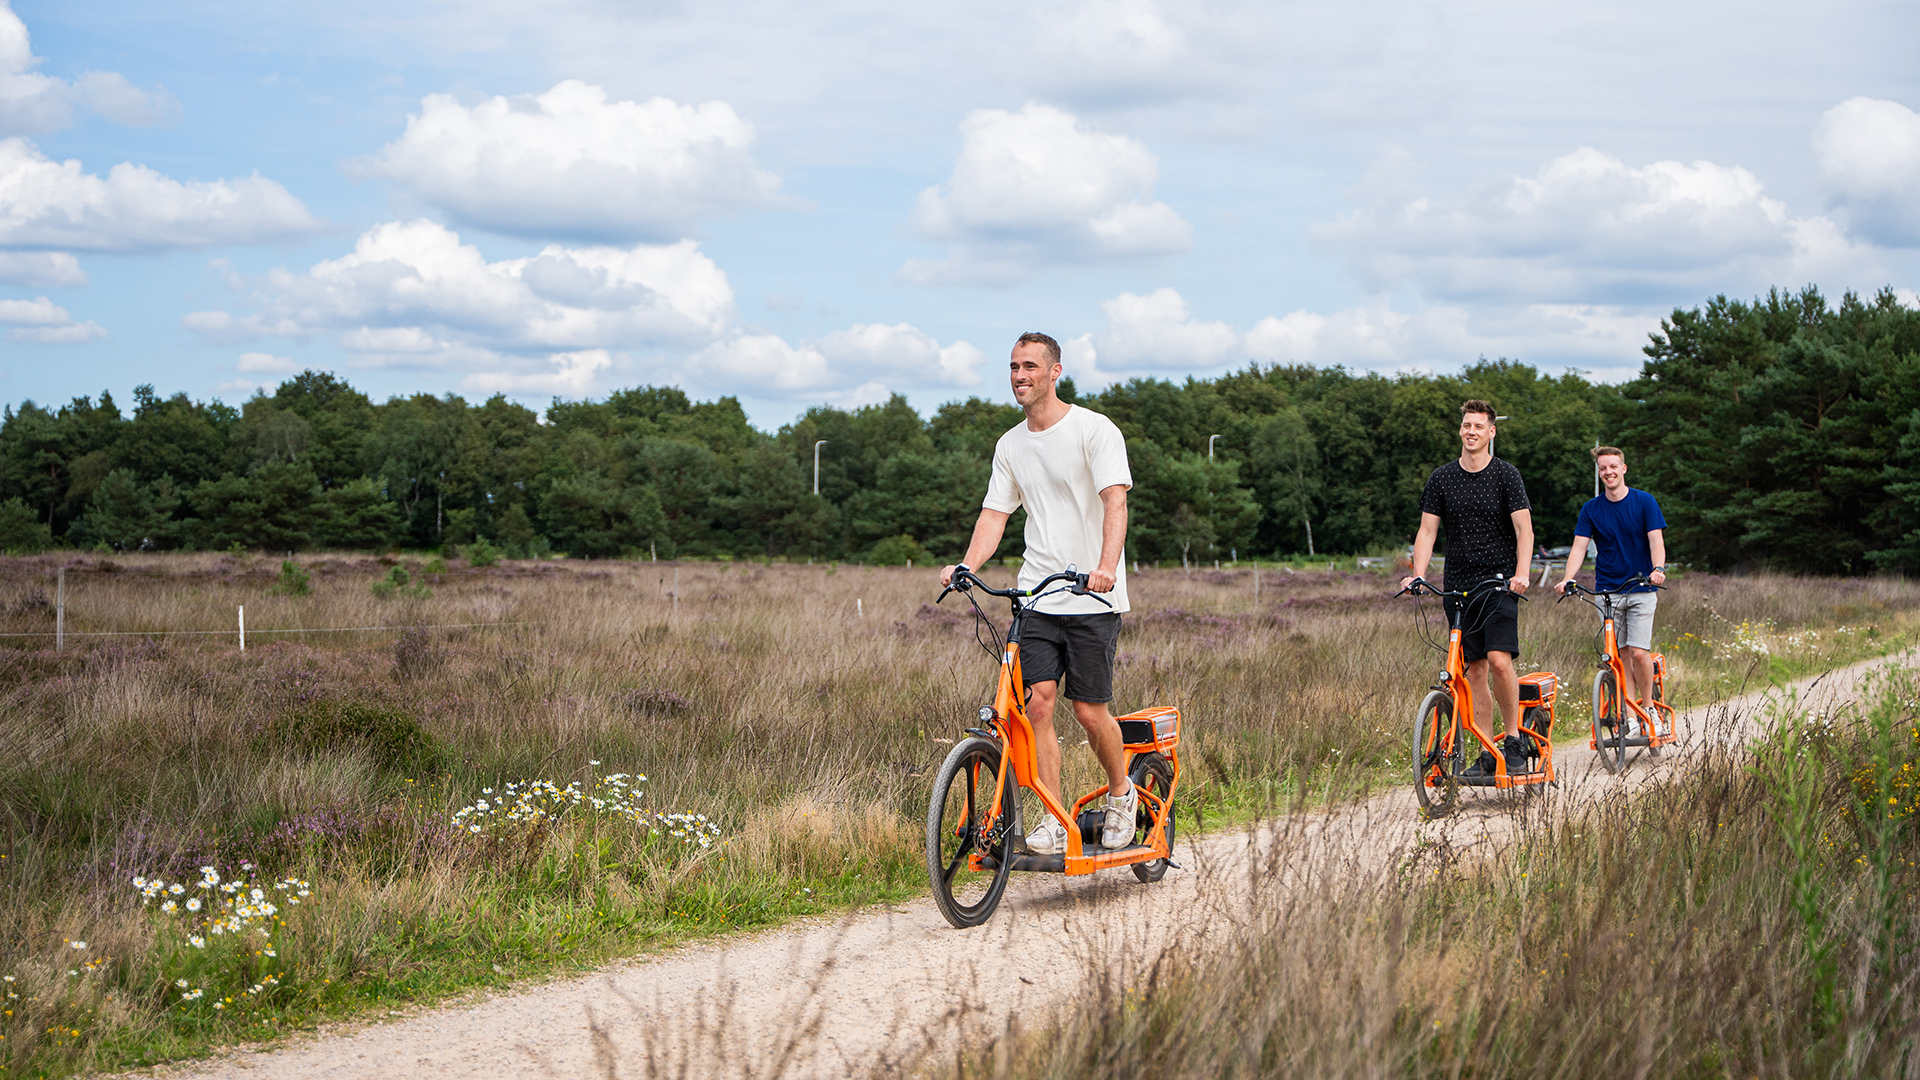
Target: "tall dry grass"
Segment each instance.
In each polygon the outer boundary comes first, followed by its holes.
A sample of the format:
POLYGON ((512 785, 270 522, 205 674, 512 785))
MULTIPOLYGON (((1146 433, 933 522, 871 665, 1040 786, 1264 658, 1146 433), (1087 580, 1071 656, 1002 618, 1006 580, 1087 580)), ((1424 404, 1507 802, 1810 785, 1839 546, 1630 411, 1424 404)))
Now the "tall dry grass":
MULTIPOLYGON (((918 891, 924 875, 915 841, 933 767, 991 690, 995 673, 956 602, 935 609, 932 572, 837 566, 604 562, 511 563, 488 569, 402 561, 431 597, 373 594, 391 560, 311 558, 309 596, 274 595, 280 560, 254 556, 9 559, 0 564, 0 633, 49 632, 57 559, 67 564, 67 649, 44 638, 0 638, 0 813, 7 845, 1 873, 0 974, 40 981, 5 1029, 0 1065, 53 1072, 168 1057, 221 1038, 258 1037, 386 1000, 421 998, 579 964, 657 942, 918 891), (236 954, 215 965, 132 893, 135 875, 190 882, 201 868, 312 881, 311 901, 276 915, 277 966, 236 954), (593 786, 612 773, 643 774, 649 812, 706 816, 723 838, 711 848, 663 837, 660 824, 590 813, 474 837, 451 823, 456 811, 519 781, 593 786), (245 987, 278 970, 282 981, 217 1013, 180 999, 176 974, 245 987), (248 648, 238 651, 235 608, 246 605, 248 648), (316 634, 289 631, 340 627, 415 627, 316 634)), ((1119 708, 1173 702, 1186 712, 1184 810, 1246 818, 1296 797, 1332 771, 1395 783, 1408 717, 1439 661, 1415 635, 1415 608, 1376 574, 1263 572, 1256 601, 1251 570, 1138 573, 1118 659, 1119 708)), ((1814 582, 1765 577, 1690 580, 1663 602, 1679 701, 1699 700, 1872 650, 1899 633, 1920 592, 1901 581, 1814 582)), ((1566 738, 1578 735, 1594 619, 1573 604, 1532 603, 1523 615, 1524 663, 1569 677, 1566 738)), ((1069 786, 1098 783, 1090 754, 1068 753, 1069 786)))

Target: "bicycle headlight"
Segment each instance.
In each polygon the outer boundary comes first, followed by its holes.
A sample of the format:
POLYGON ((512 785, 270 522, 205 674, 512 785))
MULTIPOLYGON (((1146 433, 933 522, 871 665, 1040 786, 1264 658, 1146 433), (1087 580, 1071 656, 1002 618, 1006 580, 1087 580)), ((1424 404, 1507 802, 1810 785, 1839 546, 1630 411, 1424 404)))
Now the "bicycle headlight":
POLYGON ((978 719, 981 724, 991 724, 995 719, 995 714, 992 706, 982 706, 978 712, 978 719))

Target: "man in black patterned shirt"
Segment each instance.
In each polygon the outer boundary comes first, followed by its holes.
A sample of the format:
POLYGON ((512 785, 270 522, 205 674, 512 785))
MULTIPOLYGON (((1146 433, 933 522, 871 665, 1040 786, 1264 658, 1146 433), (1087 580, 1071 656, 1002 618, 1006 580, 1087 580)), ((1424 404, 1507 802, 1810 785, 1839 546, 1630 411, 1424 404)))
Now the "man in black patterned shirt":
MULTIPOLYGON (((1518 596, 1528 589, 1533 545, 1530 505, 1520 474, 1512 464, 1493 456, 1492 446, 1496 432, 1494 408, 1487 401, 1476 399, 1462 403, 1460 434, 1462 453, 1458 460, 1441 465, 1428 479, 1421 500, 1421 522, 1414 548, 1410 577, 1402 579, 1402 588, 1425 576, 1438 532, 1444 526, 1447 540, 1444 588, 1463 591, 1494 578, 1506 579, 1508 590, 1488 592, 1475 599, 1462 623, 1462 641, 1476 717, 1491 719, 1485 704, 1496 701, 1504 721, 1505 736, 1501 746, 1508 774, 1527 770, 1528 764, 1519 728, 1518 684, 1514 663, 1520 652, 1517 632, 1518 596)), ((1466 775, 1484 775, 1488 770, 1476 761, 1466 775)), ((1448 599, 1449 615, 1459 601, 1448 599)))

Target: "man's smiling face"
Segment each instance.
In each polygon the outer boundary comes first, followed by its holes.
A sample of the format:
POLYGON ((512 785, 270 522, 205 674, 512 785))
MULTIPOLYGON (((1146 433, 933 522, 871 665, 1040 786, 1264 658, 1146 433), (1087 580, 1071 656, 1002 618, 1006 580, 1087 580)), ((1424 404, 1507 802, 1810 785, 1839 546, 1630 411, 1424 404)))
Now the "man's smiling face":
POLYGON ((1486 447, 1494 437, 1495 431, 1493 417, 1478 412, 1468 412, 1463 415, 1459 431, 1463 449, 1470 453, 1474 453, 1486 447))
POLYGON ((1620 457, 1612 455, 1602 455, 1597 460, 1598 471, 1603 487, 1611 492, 1623 485, 1626 468, 1624 462, 1620 457))
POLYGON ((1010 363, 1010 382, 1016 402, 1025 408, 1048 396, 1060 376, 1061 365, 1052 360, 1049 350, 1042 344, 1030 342, 1017 345, 1012 352, 1010 363))

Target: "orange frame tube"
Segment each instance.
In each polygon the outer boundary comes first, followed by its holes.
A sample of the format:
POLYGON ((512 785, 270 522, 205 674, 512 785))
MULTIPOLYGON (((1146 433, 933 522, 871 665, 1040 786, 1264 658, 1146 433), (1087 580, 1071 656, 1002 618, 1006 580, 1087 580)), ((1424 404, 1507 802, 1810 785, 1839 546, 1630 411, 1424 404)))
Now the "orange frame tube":
MULTIPOLYGON (((1620 704, 1638 716, 1643 722, 1649 748, 1657 748, 1678 740, 1678 724, 1670 723, 1669 733, 1664 736, 1659 735, 1659 724, 1654 717, 1624 693, 1625 677, 1624 659, 1619 650, 1615 620, 1610 614, 1603 616, 1603 651, 1606 666, 1614 675, 1615 694, 1620 704)), ((1657 701, 1652 704, 1656 711, 1664 710, 1671 721, 1674 710, 1664 701, 1657 701)), ((1597 723, 1590 737, 1590 745, 1597 750, 1597 723)), ((1664 679, 1656 672, 1656 683, 1664 686, 1664 679)))
MULTIPOLYGON (((1450 628, 1448 653, 1443 677, 1444 687, 1454 704, 1455 730, 1463 728, 1472 733, 1485 750, 1492 753, 1496 764, 1494 788, 1506 788, 1551 781, 1554 777, 1551 740, 1520 724, 1520 730, 1534 738, 1541 748, 1542 767, 1533 773, 1517 777, 1507 771, 1504 754, 1499 752, 1478 722, 1474 709, 1474 694, 1467 680, 1461 629, 1450 628)), ((1430 786, 1434 778, 1430 770, 1425 782, 1430 786)))
MULTIPOLYGON (((1063 871, 1072 876, 1171 856, 1165 833, 1166 811, 1177 790, 1180 774, 1177 750, 1165 751, 1173 772, 1173 782, 1164 801, 1143 789, 1137 789, 1150 808, 1154 823, 1144 850, 1102 851, 1086 854, 1077 824, 1078 810, 1109 790, 1105 785, 1078 800, 1069 812, 1055 794, 1037 780, 1036 736, 1024 708, 1022 672, 1017 641, 1006 644, 994 703, 995 723, 1005 747, 993 803, 985 826, 992 827, 1008 809, 1000 805, 1006 789, 1005 772, 1010 768, 1021 785, 1035 792, 1047 811, 1067 827, 1068 843, 1063 871)), ((970 862, 977 862, 979 853, 969 856, 970 862)))

